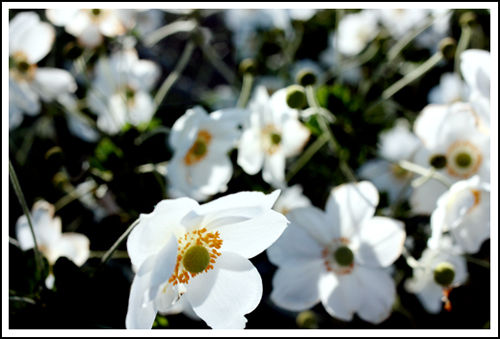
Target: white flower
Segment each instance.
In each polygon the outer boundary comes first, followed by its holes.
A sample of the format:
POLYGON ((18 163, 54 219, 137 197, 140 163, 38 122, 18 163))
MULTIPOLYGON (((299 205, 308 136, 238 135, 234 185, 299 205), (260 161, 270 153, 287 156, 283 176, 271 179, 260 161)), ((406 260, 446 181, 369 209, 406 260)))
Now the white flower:
MULTIPOLYGON (((404 119, 399 119, 393 129, 380 133, 380 143, 378 149, 378 154, 382 159, 370 159, 359 168, 358 173, 360 178, 371 181, 375 185, 379 191, 386 191, 388 195, 389 203, 395 202, 406 187, 413 176, 413 174, 398 165, 399 161, 404 160, 411 161, 417 149, 420 145, 420 141, 409 129, 408 121, 404 119)), ((404 197, 407 197, 411 190, 408 190, 404 197)))
POLYGON ((373 323, 380 323, 389 316, 396 296, 395 283, 385 270, 400 256, 405 239, 404 223, 389 218, 373 216, 379 197, 376 188, 367 181, 354 184, 345 184, 333 189, 327 202, 325 213, 315 207, 305 207, 292 210, 287 214, 290 224, 279 239, 267 251, 269 260, 279 268, 273 279, 273 290, 271 294, 271 300, 281 307, 293 311, 300 311, 311 308, 320 301, 331 316, 350 322, 355 312, 363 320, 373 323))
POLYGON ((256 192, 243 192, 223 197, 200 206, 196 201, 188 198, 161 201, 150 214, 142 214, 137 225, 128 238, 127 249, 133 265, 139 268, 132 285, 126 322, 126 328, 151 328, 157 311, 166 312, 172 309, 180 299, 186 299, 197 315, 213 328, 244 328, 246 321, 244 315, 255 309, 262 296, 262 282, 259 273, 247 258, 252 258, 266 249, 278 238, 286 227, 287 221, 285 217, 271 209, 279 194, 279 190, 267 195, 256 192))
MULTIPOLYGON (((423 252, 421 257, 418 261, 418 266, 413 268, 413 276, 405 281, 405 288, 409 293, 414 293, 428 312, 435 314, 440 312, 443 306, 443 297, 444 289, 462 284, 467 281, 468 275, 466 261, 462 254, 463 253, 458 246, 452 244, 452 239, 444 235, 440 240, 438 247, 434 249, 426 248, 423 252), (438 283, 440 280, 439 273, 439 268, 445 265, 452 268, 454 273, 448 279, 444 285, 438 283), (435 271, 438 267, 438 272, 435 271)), ((444 276, 444 281, 448 277, 444 276)))
POLYGON ((311 206, 311 203, 308 197, 302 194, 303 188, 299 183, 295 185, 284 189, 282 193, 274 205, 273 209, 285 215, 290 211, 296 208, 303 207, 311 206))
POLYGON ((237 108, 220 110, 209 114, 199 105, 188 111, 175 122, 169 136, 169 144, 175 153, 167 166, 168 191, 171 196, 176 197, 187 196, 200 201, 206 200, 210 196, 220 192, 224 192, 227 188, 227 184, 232 177, 233 167, 228 153, 234 146, 241 133, 238 127, 248 115, 246 110, 237 108))
POLYGON ((39 114, 41 109, 40 98, 46 101, 56 100, 61 95, 74 92, 77 87, 72 75, 65 70, 53 68, 38 68, 36 64, 50 52, 55 36, 55 30, 49 23, 41 22, 38 15, 33 12, 23 12, 16 15, 9 23, 9 129, 17 127, 23 120, 22 112, 32 116, 39 114))
MULTIPOLYGON (((58 217, 54 217, 55 210, 53 205, 45 201, 38 201, 33 205, 32 212, 33 230, 35 234, 37 245, 40 251, 47 259, 50 266, 54 265, 59 257, 66 257, 78 266, 83 265, 87 260, 90 254, 89 245, 89 240, 85 235, 77 233, 71 232, 62 233, 61 219, 58 217)), ((25 251, 34 247, 34 242, 31 230, 29 226, 27 217, 24 215, 17 220, 16 227, 16 236, 19 242, 20 248, 25 251)), ((48 288, 52 288, 54 277, 50 274, 46 282, 48 288)))
MULTIPOLYGON (((477 116, 474 112, 471 105, 466 103, 456 103, 449 105, 428 105, 420 114, 415 122, 414 127, 415 134, 421 139, 423 146, 415 155, 414 159, 416 163, 424 167, 434 166, 438 173, 442 174, 452 183, 471 177, 478 174, 483 182, 490 182, 490 137, 479 130, 477 116)), ((440 195, 447 191, 447 187, 437 180, 431 179, 422 185, 414 188, 410 201, 413 211, 417 213, 431 214, 436 207, 436 202, 440 195)))
POLYGON ((149 93, 154 86, 160 74, 160 69, 154 62, 147 60, 139 60, 137 52, 133 49, 113 53, 109 59, 99 59, 96 68, 96 77, 88 96, 89 108, 98 115, 97 124, 99 129, 110 134, 117 134, 127 122, 137 127, 140 123, 146 123, 150 121, 156 109, 153 99, 149 93))
POLYGON ((461 79, 460 76, 455 73, 443 73, 440 78, 440 82, 438 86, 433 87, 428 94, 428 99, 429 103, 436 104, 451 104, 456 102, 460 102, 464 101, 467 97, 467 88, 464 83, 461 79))
POLYGON ((415 8, 411 9, 391 9, 387 8, 385 9, 378 9, 379 13, 380 19, 383 25, 388 29, 390 33, 395 39, 399 39, 407 32, 418 24, 426 18, 430 11, 426 9, 419 9, 415 8))
POLYGON ((286 102, 286 89, 277 90, 270 98, 265 87, 259 86, 255 91, 254 96, 248 106, 251 111, 249 124, 243 132, 239 145, 237 162, 247 174, 254 175, 262 169, 263 180, 277 187, 286 187, 285 180, 285 158, 297 155, 302 149, 310 136, 310 132, 298 119, 298 111, 289 107, 286 102))
POLYGON ((97 47, 103 43, 103 35, 109 37, 113 37, 124 34, 129 26, 133 26, 133 14, 132 10, 107 9, 46 9, 46 17, 56 26, 64 26, 66 32, 76 37, 79 44, 86 47, 93 48, 97 47))
POLYGON ((443 232, 450 231, 452 237, 465 252, 470 253, 474 253, 478 252, 483 242, 490 237, 490 187, 489 183, 481 182, 479 176, 475 175, 469 179, 457 182, 445 193, 438 200, 436 209, 432 214, 431 219, 432 235, 427 245, 435 249, 438 245, 443 232))
POLYGON ((358 54, 365 48, 367 44, 375 38, 379 32, 379 29, 377 21, 377 11, 373 10, 362 10, 361 12, 345 15, 340 22, 338 28, 338 47, 340 52, 348 56, 353 56, 358 54))

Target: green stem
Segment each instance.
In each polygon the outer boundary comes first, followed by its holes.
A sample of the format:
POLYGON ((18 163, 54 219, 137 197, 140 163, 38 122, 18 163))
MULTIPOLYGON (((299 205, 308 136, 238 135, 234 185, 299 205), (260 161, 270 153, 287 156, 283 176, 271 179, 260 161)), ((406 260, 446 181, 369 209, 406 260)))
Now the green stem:
MULTIPOLYGON (((233 71, 223 62, 218 54, 212 46, 208 44, 202 44, 201 47, 204 54, 208 59, 214 67, 226 80, 229 84, 233 84, 237 79, 233 71)), ((235 84, 238 86, 240 84, 235 84)))
POLYGON ((253 77, 251 73, 245 73, 243 77, 243 83, 242 88, 236 107, 243 108, 245 108, 249 99, 251 92, 253 80, 253 77))
POLYGON ((286 181, 289 182, 295 175, 312 157, 327 141, 328 143, 328 136, 325 134, 323 134, 318 138, 303 152, 299 158, 290 168, 286 175, 286 181))
POLYGON ((421 179, 426 181, 418 182, 413 181, 416 183, 411 186, 419 186, 423 184, 432 177, 442 183, 446 188, 450 188, 452 184, 445 176, 438 172, 433 167, 429 169, 402 159, 398 164, 400 167, 406 170, 422 175, 422 177, 415 180, 421 179))
POLYGON ((412 41, 420 34, 428 28, 434 24, 435 20, 434 18, 428 18, 423 24, 411 30, 407 33, 399 40, 392 47, 387 53, 387 59, 390 64, 408 44, 412 41))
POLYGON ((84 195, 88 193, 97 188, 97 185, 94 181, 93 184, 89 186, 86 190, 80 192, 79 193, 77 188, 75 188, 68 193, 57 201, 54 205, 56 211, 60 210, 62 208, 71 202, 82 197, 84 195))
POLYGON ((150 47, 156 44, 156 43, 170 35, 180 32, 191 32, 197 25, 196 20, 184 20, 180 21, 176 21, 160 28, 148 34, 143 40, 146 47, 150 47))
POLYGON ((43 285, 43 280, 45 269, 44 265, 43 258, 38 248, 37 240, 35 236, 34 228, 33 223, 29 209, 27 205, 22 191, 16 174, 14 169, 10 160, 9 161, 9 170, 11 181, 13 185, 14 190, 17 196, 24 213, 27 218, 28 224, 30 228, 34 242, 34 254, 36 263, 36 267, 43 285))
POLYGON ((454 72, 459 75, 461 74, 460 67, 460 57, 463 51, 465 51, 469 45, 472 34, 472 30, 468 24, 463 24, 462 27, 461 33, 457 46, 455 53, 454 60, 454 72))
POLYGON ((475 258, 467 254, 465 254, 465 256, 466 260, 470 262, 478 265, 489 269, 490 268, 490 264, 488 261, 475 258))

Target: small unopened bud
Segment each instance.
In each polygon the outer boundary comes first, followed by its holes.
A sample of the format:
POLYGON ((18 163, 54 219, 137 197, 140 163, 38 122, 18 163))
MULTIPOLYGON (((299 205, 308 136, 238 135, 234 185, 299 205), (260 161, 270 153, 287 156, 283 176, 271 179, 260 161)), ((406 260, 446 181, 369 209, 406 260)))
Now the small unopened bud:
POLYGON ((472 12, 466 12, 462 14, 459 19, 459 23, 461 26, 464 25, 469 25, 469 26, 474 24, 477 18, 476 16, 477 15, 472 12))
POLYGON ((312 329, 316 329, 320 326, 318 326, 318 322, 316 314, 313 311, 307 310, 298 314, 296 321, 298 327, 303 328, 312 329))
POLYGON ((305 86, 314 85, 316 82, 316 76, 312 70, 307 68, 302 70, 297 74, 295 81, 299 84, 305 87, 305 86))
POLYGON ((448 286, 452 283, 455 276, 455 272, 454 267, 453 265, 447 262, 441 262, 441 263, 437 265, 434 271, 434 279, 437 284, 444 286, 448 286))
POLYGON ((289 107, 296 109, 300 109, 306 106, 307 102, 306 94, 305 91, 304 87, 303 87, 299 85, 292 85, 287 88, 286 99, 286 101, 289 107))
POLYGON ((257 67, 256 63, 253 59, 249 58, 242 60, 239 66, 239 70, 241 74, 245 74, 248 73, 254 75, 255 75, 257 71, 257 67))
POLYGON ((45 153, 45 159, 53 166, 58 168, 64 164, 64 157, 63 150, 58 146, 54 146, 45 153))
POLYGON ((450 60, 454 58, 456 49, 456 40, 452 38, 448 37, 443 39, 442 39, 439 44, 439 49, 443 55, 447 60, 450 60))
POLYGON ((446 167, 447 161, 446 157, 444 155, 436 154, 437 155, 433 155, 429 160, 430 165, 437 169, 441 169, 445 167, 446 167))

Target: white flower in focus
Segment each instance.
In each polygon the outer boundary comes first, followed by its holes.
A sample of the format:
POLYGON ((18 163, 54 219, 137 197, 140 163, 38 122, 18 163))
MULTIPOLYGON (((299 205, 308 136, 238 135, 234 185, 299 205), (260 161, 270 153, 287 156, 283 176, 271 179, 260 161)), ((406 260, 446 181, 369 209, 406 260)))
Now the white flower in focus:
POLYGON ((285 159, 299 154, 310 137, 310 132, 298 119, 298 111, 289 107, 286 101, 286 88, 277 91, 270 98, 265 87, 261 86, 255 89, 255 93, 248 106, 251 111, 250 120, 240 139, 237 162, 247 174, 254 175, 262 169, 263 180, 278 188, 286 188, 285 177, 285 159))
MULTIPOLYGON (((478 119, 470 104, 464 103, 456 103, 449 105, 427 105, 420 114, 414 124, 414 132, 421 140, 423 145, 415 155, 414 159, 415 163, 427 168, 434 166, 437 172, 443 175, 452 183, 469 178, 477 174, 485 182, 490 183, 490 137, 482 132, 478 126, 478 119)), ((431 215, 435 209, 437 200, 448 188, 439 181, 433 178, 422 185, 415 187, 409 201, 414 212, 431 215)))
POLYGON ((443 293, 446 293, 445 289, 465 283, 468 279, 467 264, 462 252, 459 247, 453 244, 451 238, 443 236, 440 240, 436 249, 426 248, 423 252, 421 257, 418 261, 418 266, 413 268, 413 276, 405 281, 405 288, 409 293, 414 293, 428 312, 434 314, 439 313, 443 307, 443 293))
POLYGON ((438 245, 443 232, 449 231, 456 243, 467 253, 474 253, 478 252, 483 242, 490 237, 490 183, 480 182, 480 176, 476 175, 469 179, 457 182, 445 193, 438 200, 436 209, 431 216, 431 221, 432 235, 428 242, 428 246, 435 249, 438 245))
POLYGON ((345 15, 340 22, 338 28, 338 48, 341 53, 347 56, 354 56, 361 52, 366 46, 370 42, 376 37, 379 32, 379 29, 377 21, 377 11, 365 9, 360 12, 345 15))
POLYGON ((57 100, 60 95, 74 92, 77 87, 75 81, 69 72, 65 70, 45 67, 40 69, 36 64, 49 53, 55 38, 55 30, 49 23, 41 22, 38 15, 33 12, 23 12, 16 15, 9 23, 9 128, 12 129, 18 126, 23 120, 22 112, 32 116, 39 114, 41 109, 40 100, 48 101, 57 100))
POLYGON ((109 59, 99 59, 96 68, 96 76, 87 98, 90 109, 98 115, 97 124, 98 128, 107 133, 112 134, 118 133, 127 122, 135 126, 149 122, 153 116, 156 109, 153 99, 149 93, 153 88, 160 74, 160 69, 154 62, 147 60, 139 60, 137 52, 133 49, 113 53, 109 59))
MULTIPOLYGON (((388 195, 389 203, 395 202, 406 187, 413 176, 414 175, 397 164, 402 160, 411 161, 420 144, 419 140, 409 129, 408 121, 404 119, 399 119, 393 129, 380 133, 380 142, 378 148, 378 153, 381 159, 370 159, 359 168, 358 173, 360 178, 371 181, 375 185, 379 191, 386 191, 388 195)), ((404 197, 408 196, 411 191, 410 189, 405 193, 404 197)))
POLYGON ((428 99, 429 103, 434 104, 451 104, 457 102, 463 102, 467 97, 467 88, 464 83, 461 79, 460 76, 455 73, 443 73, 440 78, 439 85, 434 87, 429 91, 428 95, 428 99))
POLYGON ((238 127, 247 118, 248 112, 243 109, 225 109, 208 114, 200 105, 189 110, 174 123, 169 138, 169 144, 175 153, 167 166, 168 192, 173 197, 187 196, 200 201, 206 200, 210 196, 226 190, 233 173, 233 166, 229 157, 228 153, 235 145, 241 133, 238 127))
POLYGON ((122 9, 47 9, 45 13, 48 19, 56 26, 64 26, 66 32, 76 37, 79 44, 86 47, 93 48, 98 47, 104 41, 103 36, 112 37, 124 34, 130 26, 133 26, 133 11, 122 9))
POLYGON ((292 210, 300 207, 304 207, 311 206, 311 202, 307 196, 303 195, 303 187, 299 184, 284 189, 274 206, 273 209, 285 215, 292 210))
POLYGON ((150 214, 141 214, 138 225, 132 231, 127 242, 127 249, 133 265, 139 269, 132 284, 126 321, 126 328, 151 328, 157 312, 169 312, 182 298, 186 300, 195 313, 212 328, 244 328, 246 321, 244 315, 255 309, 262 297, 262 282, 259 273, 248 259, 253 257, 265 250, 281 235, 287 224, 286 217, 271 209, 279 194, 279 190, 267 195, 256 192, 243 192, 223 197, 200 206, 196 201, 188 198, 161 201, 150 214))
MULTIPOLYGON (((45 201, 37 201, 33 206, 31 215, 33 223, 33 228, 35 235, 38 248, 47 260, 50 266, 54 265, 59 257, 66 257, 78 266, 82 266, 87 260, 90 254, 89 245, 89 240, 85 235, 77 233, 71 232, 62 233, 61 217, 54 217, 55 210, 53 205, 45 201)), ((16 236, 19 242, 20 248, 24 251, 28 250, 34 247, 34 241, 28 221, 27 217, 24 215, 17 220, 16 227, 16 236)), ((48 288, 52 288, 54 280, 53 274, 49 274, 46 283, 48 288)))
POLYGON ((388 218, 373 216, 379 197, 376 188, 367 181, 354 184, 345 184, 333 189, 327 202, 325 213, 315 207, 305 207, 292 210, 287 214, 290 224, 279 239, 267 251, 268 259, 279 268, 273 278, 272 301, 282 308, 293 311, 300 311, 308 309, 321 302, 329 314, 344 321, 351 321, 355 312, 363 320, 377 324, 385 320, 390 314, 396 295, 395 283, 387 272, 387 268, 400 256, 405 239, 404 226, 402 222, 388 218))
POLYGON ((392 36, 396 39, 400 39, 404 34, 414 27, 421 23, 429 14, 429 10, 425 9, 419 9, 415 8, 409 9, 391 9, 388 8, 384 9, 379 9, 379 16, 382 23, 389 31, 392 36))

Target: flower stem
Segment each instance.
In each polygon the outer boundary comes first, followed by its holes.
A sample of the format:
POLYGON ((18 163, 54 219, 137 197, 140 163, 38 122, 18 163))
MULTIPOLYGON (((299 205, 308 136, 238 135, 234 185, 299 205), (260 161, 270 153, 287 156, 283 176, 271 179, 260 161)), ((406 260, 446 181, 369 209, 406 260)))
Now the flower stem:
POLYGON ((253 79, 253 77, 251 73, 245 73, 243 77, 243 83, 242 88, 236 107, 243 108, 245 108, 249 99, 252 87, 253 79))
POLYGON ((412 184, 413 187, 417 187, 423 184, 431 178, 433 178, 437 180, 447 187, 447 188, 451 187, 451 183, 445 176, 440 173, 436 172, 436 168, 431 168, 429 169, 410 162, 405 160, 402 160, 398 163, 400 167, 406 170, 422 175, 422 177, 418 178, 412 184))
POLYGON ((467 254, 465 254, 465 256, 466 260, 470 262, 478 265, 489 269, 490 268, 490 264, 488 261, 475 258, 467 254))
POLYGON ((408 44, 412 41, 425 30, 433 25, 436 20, 432 18, 428 18, 423 24, 411 30, 407 33, 399 40, 391 48, 387 53, 387 59, 389 63, 393 61, 408 44))
POLYGON ((57 201, 54 205, 56 211, 60 210, 62 208, 73 201, 80 198, 84 195, 88 193, 97 188, 97 185, 94 181, 87 189, 81 192, 79 192, 77 188, 75 188, 69 192, 64 196, 57 201))
POLYGON ((472 31, 471 27, 467 24, 463 24, 461 28, 461 33, 457 46, 455 53, 454 60, 454 72, 459 75, 461 74, 460 69, 460 56, 462 52, 466 50, 470 42, 471 37, 472 35, 472 31))
POLYGON ((27 218, 28 224, 30 228, 34 242, 34 253, 37 271, 39 272, 40 278, 43 286, 43 283, 45 269, 43 259, 41 254, 38 248, 37 241, 35 235, 33 223, 29 209, 27 205, 22 191, 16 174, 11 162, 9 161, 9 170, 11 181, 13 185, 14 190, 18 198, 23 211, 27 218))
POLYGON ((176 21, 160 28, 148 34, 144 39, 144 44, 146 47, 150 47, 154 45, 163 39, 170 35, 180 32, 191 32, 197 25, 196 20, 183 20, 181 21, 176 21))
MULTIPOLYGON (((214 67, 226 80, 230 84, 234 84, 236 77, 234 73, 221 59, 221 58, 212 46, 208 44, 202 44, 201 46, 203 53, 208 59, 214 67)), ((235 84, 238 86, 240 84, 235 84)))
POLYGON ((328 136, 325 134, 323 134, 318 138, 303 152, 299 158, 290 168, 286 175, 286 181, 289 182, 295 175, 312 157, 328 140, 328 136))

